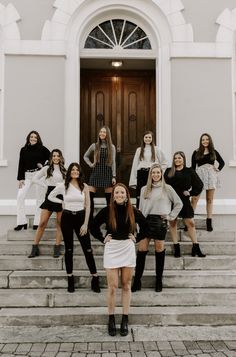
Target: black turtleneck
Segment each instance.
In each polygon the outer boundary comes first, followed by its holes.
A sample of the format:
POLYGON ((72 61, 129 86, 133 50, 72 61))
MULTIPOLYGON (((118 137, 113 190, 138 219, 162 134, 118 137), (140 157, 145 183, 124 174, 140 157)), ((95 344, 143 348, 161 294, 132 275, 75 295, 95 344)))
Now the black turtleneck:
MULTIPOLYGON (((100 228, 102 224, 106 223, 106 232, 105 237, 108 233, 112 235, 112 239, 119 240, 124 240, 129 239, 129 233, 131 232, 130 227, 130 223, 126 221, 126 209, 125 205, 116 205, 117 211, 117 229, 113 230, 108 224, 109 220, 109 209, 110 208, 106 207, 99 211, 93 221, 91 229, 91 233, 95 238, 99 240, 103 243, 105 238, 102 233, 100 228)), ((147 223, 145 218, 140 211, 133 207, 134 211, 135 221, 139 226, 140 232, 138 236, 138 241, 145 237, 145 233, 147 229, 147 223)))
POLYGON ((34 145, 29 145, 26 147, 21 148, 19 161, 18 170, 17 180, 24 180, 25 178, 25 172, 28 170, 32 170, 37 169, 37 163, 41 163, 43 166, 48 159, 49 159, 50 151, 45 147, 41 145, 36 144, 34 145))

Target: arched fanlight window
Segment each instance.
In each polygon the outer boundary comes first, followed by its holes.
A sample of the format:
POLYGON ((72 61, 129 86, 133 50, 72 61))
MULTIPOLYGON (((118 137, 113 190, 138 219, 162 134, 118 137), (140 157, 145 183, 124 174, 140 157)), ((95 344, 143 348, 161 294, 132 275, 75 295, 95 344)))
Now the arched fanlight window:
POLYGON ((151 49, 151 45, 149 40, 145 32, 138 26, 132 22, 121 19, 112 19, 104 22, 95 27, 90 33, 87 38, 85 44, 84 48, 110 49, 112 49, 118 46, 124 49, 151 49))

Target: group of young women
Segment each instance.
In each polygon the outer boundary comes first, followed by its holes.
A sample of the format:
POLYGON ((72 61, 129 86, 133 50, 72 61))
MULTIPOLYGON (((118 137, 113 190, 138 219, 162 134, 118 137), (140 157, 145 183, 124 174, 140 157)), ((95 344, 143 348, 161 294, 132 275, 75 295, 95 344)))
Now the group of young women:
POLYGON ((28 229, 23 207, 24 199, 28 190, 33 183, 46 188, 46 195, 43 204, 36 206, 41 208, 40 221, 34 220, 36 233, 29 259, 39 255, 39 243, 52 212, 56 212, 57 218, 56 243, 54 247, 54 257, 59 257, 61 250, 61 231, 65 247, 65 262, 68 279, 68 292, 74 292, 73 262, 73 232, 75 231, 83 250, 88 267, 92 276, 91 289, 96 292, 100 292, 99 280, 93 255, 89 232, 104 244, 104 266, 106 270, 108 287, 108 333, 112 336, 116 335, 115 310, 115 301, 119 275, 121 275, 122 297, 122 317, 120 327, 120 334, 125 337, 128 333, 128 316, 132 291, 141 290, 141 278, 143 273, 150 240, 154 239, 156 266, 156 278, 155 291, 162 292, 162 279, 165 257, 165 238, 168 226, 174 243, 174 256, 180 258, 180 248, 177 237, 177 217, 183 217, 188 234, 192 241, 192 256, 205 257, 197 242, 194 220, 194 211, 202 189, 206 189, 207 209, 207 230, 212 232, 212 201, 218 182, 217 172, 223 168, 224 162, 220 155, 215 149, 210 134, 202 134, 199 147, 194 152, 192 158, 192 168, 187 168, 184 152, 179 151, 174 154, 171 168, 167 168, 167 161, 164 154, 154 143, 153 133, 149 131, 144 133, 140 146, 136 151, 132 166, 129 186, 136 189, 137 208, 132 206, 128 189, 123 183, 116 183, 116 167, 115 148, 112 142, 110 130, 106 125, 99 130, 97 142, 91 145, 84 155, 84 161, 93 169, 87 186, 84 182, 81 166, 77 163, 72 163, 65 169, 61 150, 55 149, 50 153, 43 145, 40 136, 36 131, 31 131, 27 137, 25 146, 21 149, 18 174, 19 188, 17 203, 17 225, 14 230, 28 229), (98 187, 105 190, 107 205, 93 218, 94 204, 93 200, 98 187), (135 250, 135 242, 139 242, 137 256, 135 250), (104 223, 106 227, 106 234, 100 229, 104 223), (134 268, 135 272, 132 289, 131 285, 134 268), (189 201, 192 196, 192 205, 189 201), (214 165, 218 161, 218 167, 214 165))

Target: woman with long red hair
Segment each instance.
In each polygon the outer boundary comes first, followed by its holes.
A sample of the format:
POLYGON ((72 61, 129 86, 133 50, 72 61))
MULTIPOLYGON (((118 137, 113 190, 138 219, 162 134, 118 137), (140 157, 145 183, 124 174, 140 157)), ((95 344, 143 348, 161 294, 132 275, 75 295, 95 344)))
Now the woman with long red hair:
POLYGON ((123 313, 120 328, 120 335, 125 337, 128 333, 128 316, 131 298, 131 283, 133 272, 136 262, 135 250, 136 234, 136 223, 140 226, 139 239, 143 239, 147 228, 147 223, 142 213, 132 206, 128 189, 124 184, 118 183, 112 189, 110 205, 99 211, 95 218, 91 227, 91 232, 94 237, 105 244, 104 255, 104 268, 106 269, 108 288, 108 312, 109 316, 108 327, 108 333, 112 336, 116 335, 115 315, 114 317, 115 310, 116 292, 118 286, 119 272, 121 276, 122 298, 122 307, 123 313), (103 223, 107 224, 105 238, 100 228, 103 223))

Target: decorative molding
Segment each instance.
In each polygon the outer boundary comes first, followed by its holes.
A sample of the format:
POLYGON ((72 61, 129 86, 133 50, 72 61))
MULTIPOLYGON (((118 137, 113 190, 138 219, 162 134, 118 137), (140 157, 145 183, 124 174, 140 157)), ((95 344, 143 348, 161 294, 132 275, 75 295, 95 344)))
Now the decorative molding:
MULTIPOLYGON (((85 5, 86 0, 56 0, 53 5, 56 9, 54 14, 51 20, 47 20, 44 25, 41 38, 42 40, 51 41, 61 41, 66 39, 67 29, 68 25, 75 14, 82 5, 85 5)), ((178 0, 151 0, 162 12, 166 18, 170 28, 172 34, 172 38, 173 42, 193 42, 193 30, 191 24, 187 24, 181 11, 184 9, 182 1, 178 0)))
POLYGON ((228 42, 232 44, 234 39, 234 32, 236 29, 236 8, 230 11, 227 7, 218 17, 215 22, 220 26, 217 33, 216 38, 216 42, 222 42, 226 43, 228 42))
POLYGON ((173 58, 232 58, 233 53, 232 52, 232 44, 228 43, 189 43, 183 42, 185 43, 178 42, 180 43, 172 43, 170 47, 170 57, 173 58))
POLYGON ((3 33, 4 40, 5 39, 12 40, 16 40, 16 39, 20 40, 20 34, 17 22, 21 19, 15 7, 10 2, 7 6, 3 6, 0 2, 0 26, 3 33))
POLYGON ((7 160, 0 159, 0 167, 7 167, 8 165, 8 164, 7 160))

